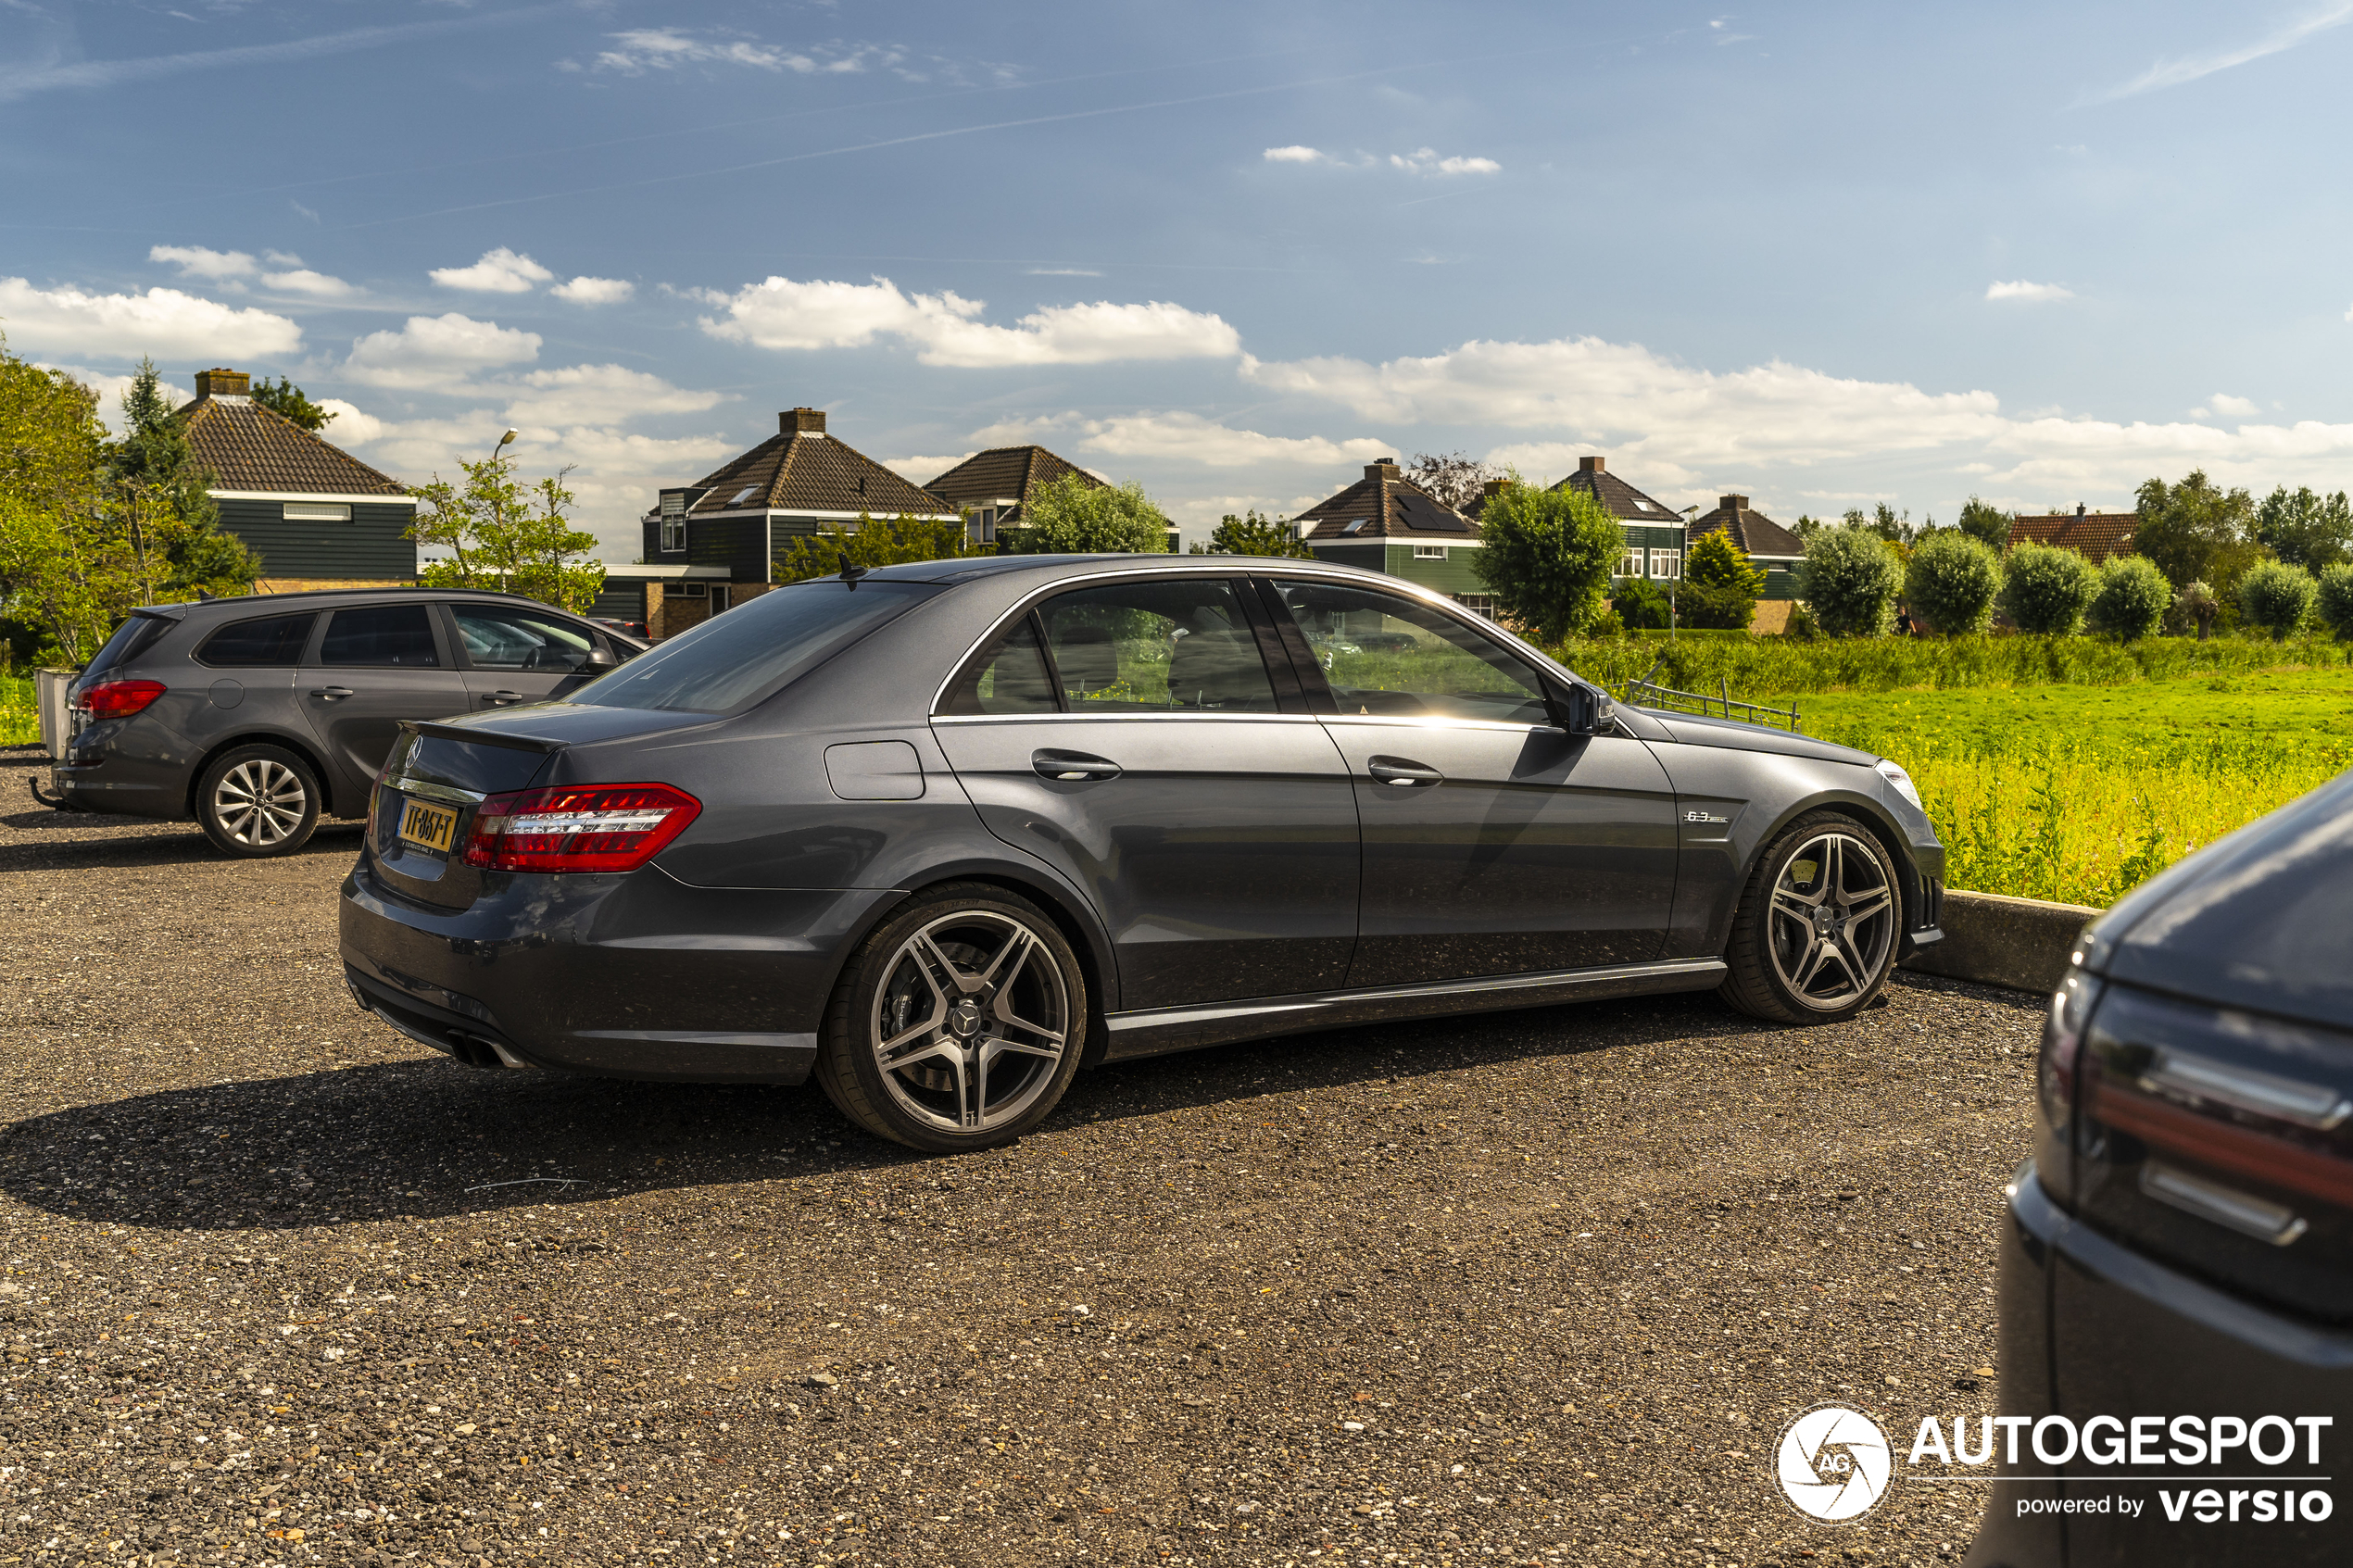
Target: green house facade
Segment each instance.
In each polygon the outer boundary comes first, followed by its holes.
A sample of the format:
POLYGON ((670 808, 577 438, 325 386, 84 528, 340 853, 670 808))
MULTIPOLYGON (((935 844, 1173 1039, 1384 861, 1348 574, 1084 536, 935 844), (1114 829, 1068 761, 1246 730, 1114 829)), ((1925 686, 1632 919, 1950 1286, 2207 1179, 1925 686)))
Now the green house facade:
POLYGON ((1315 558, 1400 578, 1441 592, 1479 613, 1492 616, 1493 601, 1475 571, 1476 552, 1481 547, 1476 521, 1441 502, 1403 474, 1394 458, 1365 465, 1365 477, 1292 520, 1315 558))

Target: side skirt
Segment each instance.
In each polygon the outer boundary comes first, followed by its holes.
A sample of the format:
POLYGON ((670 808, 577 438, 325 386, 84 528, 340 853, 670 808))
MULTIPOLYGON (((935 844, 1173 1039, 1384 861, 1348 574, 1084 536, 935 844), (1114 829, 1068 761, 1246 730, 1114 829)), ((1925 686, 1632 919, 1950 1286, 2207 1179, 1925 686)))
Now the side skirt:
POLYGON ((1474 980, 1252 999, 1209 1005, 1111 1013, 1104 1019, 1110 1040, 1102 1060, 1120 1060, 1308 1031, 1441 1016, 1550 1006, 1567 1002, 1714 988, 1728 972, 1721 960, 1712 958, 1488 977, 1474 980))

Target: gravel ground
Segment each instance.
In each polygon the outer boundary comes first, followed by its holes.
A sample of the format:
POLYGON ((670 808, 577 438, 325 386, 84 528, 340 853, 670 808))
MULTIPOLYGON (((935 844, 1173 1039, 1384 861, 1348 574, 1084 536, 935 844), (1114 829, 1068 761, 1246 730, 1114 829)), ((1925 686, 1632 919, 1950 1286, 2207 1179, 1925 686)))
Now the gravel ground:
POLYGON ((1780 1498, 1768 1461, 1786 1422, 1826 1399, 1876 1411, 1902 1449, 1921 1416, 1988 1412, 1998 1185, 2024 1151, 2038 1006, 2020 995, 1908 977, 1856 1022, 1807 1031, 1756 1028, 1703 997, 1604 1004, 1232 1047, 1084 1074, 1049 1127, 1011 1150, 926 1159, 855 1135, 813 1090, 656 1087, 466 1070, 356 1013, 339 983, 333 907, 357 834, 333 828, 289 860, 228 864, 191 828, 32 810, 23 751, 1 757, 0 834, 0 1563, 678 1562, 1939 1562, 1965 1550, 1983 1488, 1901 1486, 1860 1525, 1816 1527, 1780 1498))

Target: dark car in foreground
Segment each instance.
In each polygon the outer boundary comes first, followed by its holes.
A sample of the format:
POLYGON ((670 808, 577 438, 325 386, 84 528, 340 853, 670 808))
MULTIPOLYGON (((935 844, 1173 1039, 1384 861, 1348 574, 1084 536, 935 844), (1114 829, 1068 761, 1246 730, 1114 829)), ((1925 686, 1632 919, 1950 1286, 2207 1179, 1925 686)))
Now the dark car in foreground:
POLYGON ((1944 856, 1901 769, 1857 751, 1726 721, 1632 709, 1452 602, 1383 577, 1302 561, 1031 556, 903 565, 778 588, 549 703, 403 727, 379 782, 360 857, 343 891, 342 956, 360 1006, 463 1061, 639 1078, 798 1083, 813 1070, 837 1106, 874 1133, 934 1150, 1011 1139, 1046 1116, 1081 1064, 1343 1024, 1709 987, 1756 1016, 1796 1022, 1843 1018, 1872 1000, 1899 955, 1933 939, 1944 856))
POLYGON ((197 821, 218 849, 247 859, 289 854, 306 844, 321 816, 363 816, 376 774, 402 722, 535 702, 557 696, 645 650, 646 644, 525 597, 484 592, 387 589, 327 591, 221 598, 134 609, 69 689, 69 738, 51 774, 60 802, 73 809, 197 821))
POLYGON ((2053 1002, 2040 1053, 2034 1156, 2010 1183, 2000 1273, 2001 1410, 2034 1435, 2006 1465, 1968 1562, 1974 1568, 2081 1568, 2115 1564, 2335 1564, 2353 1559, 2340 1467, 2353 1429, 2353 774, 2347 774, 2168 870, 2088 926, 2053 1002))

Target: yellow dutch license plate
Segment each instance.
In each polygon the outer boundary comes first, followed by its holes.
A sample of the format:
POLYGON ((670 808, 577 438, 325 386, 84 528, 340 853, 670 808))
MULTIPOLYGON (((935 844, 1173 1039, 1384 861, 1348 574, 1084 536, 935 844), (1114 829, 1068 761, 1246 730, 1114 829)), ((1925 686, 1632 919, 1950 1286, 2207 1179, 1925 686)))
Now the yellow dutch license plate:
POLYGON ((405 803, 397 834, 403 841, 446 854, 450 848, 458 814, 453 810, 409 797, 405 803))

